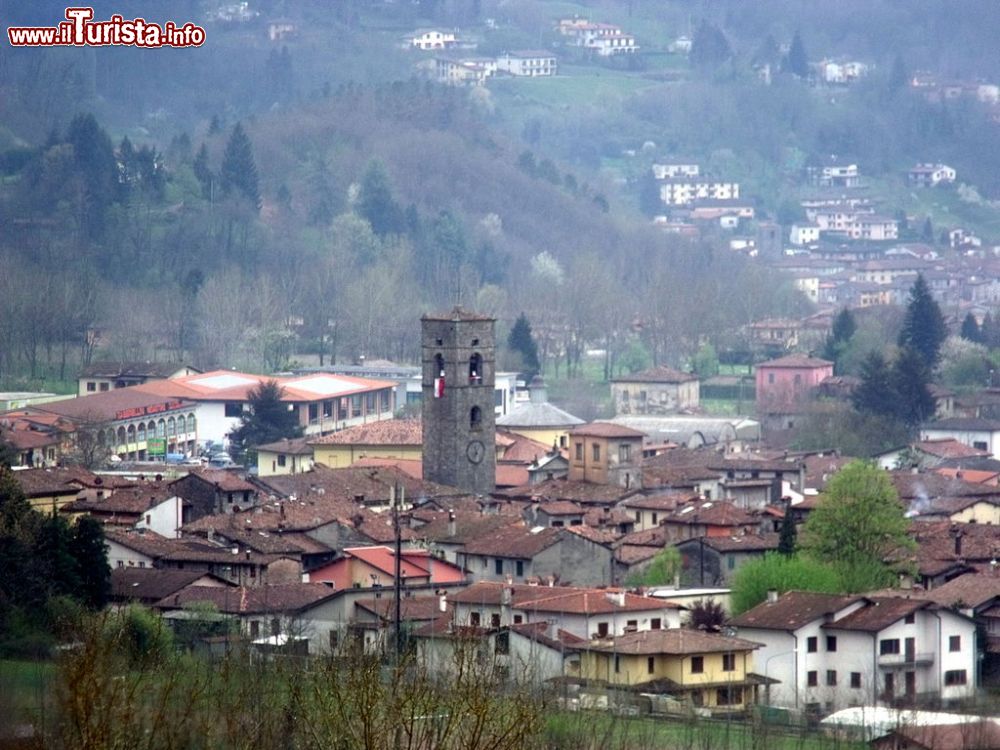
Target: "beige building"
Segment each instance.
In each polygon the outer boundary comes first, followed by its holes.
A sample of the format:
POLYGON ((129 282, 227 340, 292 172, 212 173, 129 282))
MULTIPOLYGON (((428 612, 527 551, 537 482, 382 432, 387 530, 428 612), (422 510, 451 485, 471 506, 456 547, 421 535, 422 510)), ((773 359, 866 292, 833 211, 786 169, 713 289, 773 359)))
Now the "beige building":
POLYGON ((312 446, 308 444, 306 438, 285 439, 257 447, 257 459, 258 475, 262 477, 302 473, 310 470, 314 462, 312 446))
POLYGON ((612 397, 617 415, 633 414, 646 415, 664 414, 699 408, 700 386, 698 376, 688 373, 684 373, 665 366, 661 366, 635 373, 614 378, 611 383, 612 397))
POLYGON ((641 487, 641 468, 644 433, 617 424, 605 422, 596 422, 570 430, 569 479, 622 487, 628 489, 641 487))
POLYGON ((586 423, 580 419, 548 402, 546 389, 541 378, 536 376, 529 387, 530 399, 528 403, 523 403, 504 416, 496 418, 496 427, 521 435, 544 445, 565 448, 569 445, 569 430, 586 423))
POLYGON ((327 435, 310 441, 314 461, 330 468, 342 468, 350 466, 362 458, 383 458, 421 460, 423 439, 421 421, 414 419, 392 419, 360 425, 327 435))

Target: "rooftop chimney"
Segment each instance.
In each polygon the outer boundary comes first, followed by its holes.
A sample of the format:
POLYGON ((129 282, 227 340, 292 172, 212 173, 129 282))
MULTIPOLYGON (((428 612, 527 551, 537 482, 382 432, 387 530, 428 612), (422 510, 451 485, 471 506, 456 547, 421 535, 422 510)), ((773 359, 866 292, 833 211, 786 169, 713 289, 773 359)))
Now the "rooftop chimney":
POLYGON ((528 386, 529 391, 530 403, 535 404, 542 404, 547 403, 547 390, 545 386, 544 381, 538 374, 531 381, 528 386))
POLYGON ((454 537, 457 533, 457 527, 456 518, 454 510, 449 510, 448 515, 448 537, 454 537))
POLYGON ((773 603, 777 602, 778 598, 778 591, 775 589, 769 589, 767 592, 767 603, 773 603))

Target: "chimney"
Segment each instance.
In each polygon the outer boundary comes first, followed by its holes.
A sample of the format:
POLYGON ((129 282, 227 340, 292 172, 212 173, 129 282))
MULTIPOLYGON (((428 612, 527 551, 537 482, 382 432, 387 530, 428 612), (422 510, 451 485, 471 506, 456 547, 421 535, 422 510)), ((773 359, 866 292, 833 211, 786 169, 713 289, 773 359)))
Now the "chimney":
POLYGON ((448 515, 448 536, 452 537, 456 536, 457 532, 457 528, 456 517, 454 510, 449 510, 448 515))
POLYGON ((439 610, 443 613, 447 612, 447 597, 445 593, 441 593, 438 598, 438 602, 439 610))
POLYGON ((952 528, 951 533, 954 540, 954 553, 957 557, 962 555, 962 541, 963 533, 961 529, 956 528, 952 528))
POLYGON ((531 381, 528 385, 530 402, 532 404, 542 404, 547 403, 547 390, 545 386, 544 381, 538 374, 531 381))
POLYGON ((769 589, 767 592, 767 603, 773 603, 777 602, 778 598, 778 591, 775 589, 769 589))

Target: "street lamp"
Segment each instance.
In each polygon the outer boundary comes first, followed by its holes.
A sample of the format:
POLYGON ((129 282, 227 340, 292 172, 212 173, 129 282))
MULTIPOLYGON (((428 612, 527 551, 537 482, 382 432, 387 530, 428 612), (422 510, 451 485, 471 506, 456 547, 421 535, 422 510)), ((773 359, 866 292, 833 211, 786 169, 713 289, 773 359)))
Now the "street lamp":
MULTIPOLYGON (((796 647, 792 649, 773 654, 766 658, 764 664, 764 671, 763 675, 765 680, 766 701, 768 706, 770 704, 770 685, 768 673, 770 662, 776 658, 793 654, 798 655, 798 648, 796 647)), ((797 692, 797 685, 796 688, 796 704, 798 699, 797 692)))

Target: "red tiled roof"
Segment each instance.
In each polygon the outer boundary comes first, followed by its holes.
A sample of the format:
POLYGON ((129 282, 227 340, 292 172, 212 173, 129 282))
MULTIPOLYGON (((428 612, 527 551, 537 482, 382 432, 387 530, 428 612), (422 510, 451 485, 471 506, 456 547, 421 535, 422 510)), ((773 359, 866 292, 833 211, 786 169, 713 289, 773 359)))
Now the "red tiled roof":
POLYGON ((418 419, 390 419, 358 425, 309 440, 310 445, 376 445, 380 446, 391 445, 423 446, 422 421, 418 419))
POLYGON ((207 602, 215 605, 220 612, 231 614, 255 614, 297 612, 308 608, 336 595, 334 590, 323 584, 297 583, 293 584, 274 584, 252 587, 221 587, 189 586, 157 602, 154 607, 161 610, 178 609, 195 602, 207 602))
POLYGON ((753 641, 684 628, 670 628, 672 629, 649 630, 624 635, 605 641, 597 641, 578 648, 588 650, 621 654, 658 654, 681 655, 709 653, 749 651, 759 648, 764 645, 753 641))
POLYGON ((942 458, 957 458, 990 456, 989 451, 981 450, 966 445, 952 438, 941 438, 943 439, 919 441, 914 447, 927 454, 942 458))
POLYGON ((728 526, 740 526, 754 523, 756 519, 752 515, 730 502, 720 501, 698 501, 679 508, 664 519, 661 523, 693 525, 728 526))
POLYGON ((806 368, 817 369, 827 367, 832 367, 833 363, 823 359, 816 358, 801 354, 792 354, 783 357, 760 363, 756 366, 758 370, 766 368, 806 368))
MULTIPOLYGON (((445 614, 440 608, 440 600, 438 596, 428 597, 403 597, 400 601, 401 616, 404 621, 415 622, 435 620, 445 614)), ((355 602, 355 607, 365 610, 377 616, 383 620, 388 621, 394 617, 395 602, 393 596, 385 596, 381 598, 359 600, 355 602)))
POLYGON ((861 596, 854 596, 795 591, 789 591, 782 595, 774 602, 766 601, 731 619, 728 624, 737 627, 784 630, 795 630, 818 618, 830 615, 854 602, 861 600, 861 596))
POLYGON ((622 375, 612 379, 612 382, 629 383, 665 383, 678 384, 698 380, 698 375, 682 372, 666 366, 660 366, 627 375, 622 375))
POLYGON ((594 423, 571 428, 568 433, 572 436, 581 436, 611 438, 641 438, 645 437, 645 433, 615 423, 607 422, 592 422, 594 423))
POLYGON ((529 528, 522 523, 509 525, 484 536, 468 541, 464 547, 464 553, 494 557, 529 559, 557 543, 561 536, 561 530, 556 528, 529 528))
POLYGON ((876 632, 880 631, 919 609, 927 607, 930 602, 900 597, 873 597, 862 607, 832 622, 827 623, 822 626, 831 629, 876 632))
MULTIPOLYGON (((257 492, 257 487, 244 479, 232 471, 221 469, 193 468, 188 472, 188 476, 193 476, 210 484, 225 492, 257 492)), ((184 477, 172 483, 183 481, 184 477)))

